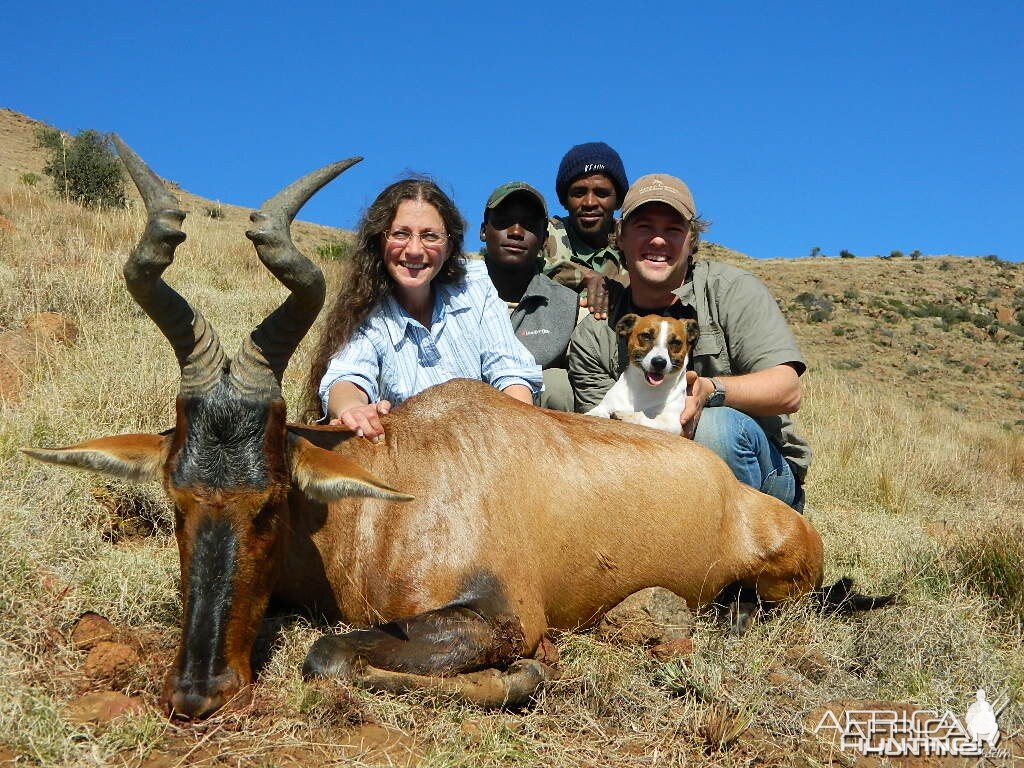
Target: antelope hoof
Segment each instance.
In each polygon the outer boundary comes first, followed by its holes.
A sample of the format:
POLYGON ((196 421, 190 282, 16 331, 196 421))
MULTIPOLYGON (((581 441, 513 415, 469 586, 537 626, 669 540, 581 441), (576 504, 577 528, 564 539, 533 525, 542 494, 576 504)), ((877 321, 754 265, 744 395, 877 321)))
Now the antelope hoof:
POLYGON ((314 642, 303 664, 302 671, 303 677, 307 679, 320 678, 330 678, 350 681, 358 679, 365 664, 352 653, 343 636, 337 635, 325 635, 314 642))

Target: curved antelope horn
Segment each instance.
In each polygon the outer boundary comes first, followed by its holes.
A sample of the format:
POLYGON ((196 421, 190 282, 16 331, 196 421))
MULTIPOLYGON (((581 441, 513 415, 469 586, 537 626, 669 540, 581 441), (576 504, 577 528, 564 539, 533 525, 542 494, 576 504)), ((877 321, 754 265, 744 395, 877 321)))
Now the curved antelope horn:
POLYGON ((181 370, 180 395, 187 396, 203 394, 215 386, 225 366, 225 356, 215 330, 182 296, 164 282, 161 274, 173 261, 175 249, 186 237, 180 227, 185 217, 175 197, 137 154, 114 134, 113 141, 145 203, 148 215, 146 228, 137 245, 124 265, 123 272, 129 291, 136 302, 154 322, 172 345, 181 370))
POLYGON ((297 250, 291 239, 290 224, 297 213, 310 197, 348 168, 361 161, 362 157, 354 157, 324 167, 299 179, 265 202, 250 218, 255 226, 245 234, 254 244, 260 260, 292 294, 259 325, 242 344, 230 367, 230 376, 236 391, 245 396, 257 399, 281 397, 281 381, 290 357, 315 320, 324 302, 326 289, 323 274, 319 268, 297 250))

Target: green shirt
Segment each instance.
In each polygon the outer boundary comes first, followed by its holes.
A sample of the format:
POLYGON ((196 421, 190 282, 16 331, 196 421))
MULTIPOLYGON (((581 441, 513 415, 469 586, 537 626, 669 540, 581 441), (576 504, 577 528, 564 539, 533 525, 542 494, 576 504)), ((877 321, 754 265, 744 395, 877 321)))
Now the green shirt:
POLYGON ((548 223, 548 236, 544 250, 545 263, 542 272, 555 281, 578 292, 582 286, 583 275, 579 266, 613 277, 625 272, 623 259, 620 253, 615 247, 610 245, 597 249, 590 246, 581 239, 570 224, 567 217, 551 217, 548 223))
MULTIPOLYGON (((785 319, 767 288, 752 274, 724 263, 701 261, 694 264, 689 279, 674 292, 681 301, 666 308, 664 314, 675 314, 684 305, 696 310, 700 333, 690 363, 697 374, 704 377, 738 375, 760 371, 782 364, 791 364, 800 375, 807 367, 785 319)), ((608 319, 599 321, 589 314, 577 327, 570 342, 568 368, 578 412, 585 412, 596 406, 618 378, 628 363, 624 340, 613 330, 620 317, 632 311, 628 290, 612 283, 608 319)), ((792 466, 797 477, 803 481, 811 460, 810 446, 794 433, 792 421, 787 415, 754 418, 792 466)))

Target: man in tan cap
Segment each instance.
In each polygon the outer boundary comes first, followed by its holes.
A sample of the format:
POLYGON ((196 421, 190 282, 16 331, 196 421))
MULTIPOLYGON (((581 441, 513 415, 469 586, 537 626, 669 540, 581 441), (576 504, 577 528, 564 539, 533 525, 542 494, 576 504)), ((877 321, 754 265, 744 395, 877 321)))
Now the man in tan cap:
POLYGON ((807 368, 787 323, 767 289, 753 274, 723 263, 693 260, 706 223, 698 216, 691 192, 681 180, 661 173, 640 177, 626 192, 616 236, 630 279, 629 288, 606 280, 610 303, 607 320, 585 317, 574 332, 569 349, 569 376, 579 413, 596 407, 628 364, 624 339, 614 331, 621 317, 630 314, 696 318, 701 332, 691 356, 692 371, 687 371, 688 397, 680 418, 684 435, 720 454, 740 480, 801 510, 803 505, 802 485, 811 458, 808 444, 794 434, 788 414, 798 410, 801 399, 800 375, 807 368))

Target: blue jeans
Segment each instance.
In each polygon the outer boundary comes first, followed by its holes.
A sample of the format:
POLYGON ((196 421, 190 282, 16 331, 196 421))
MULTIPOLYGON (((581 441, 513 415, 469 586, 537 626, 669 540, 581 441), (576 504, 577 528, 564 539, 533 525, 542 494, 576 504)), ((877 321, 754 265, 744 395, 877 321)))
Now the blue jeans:
POLYGON ((779 450, 767 437, 760 425, 750 416, 729 407, 713 407, 703 409, 694 438, 695 442, 711 450, 723 459, 740 481, 780 500, 801 512, 803 507, 803 495, 792 469, 779 450))

